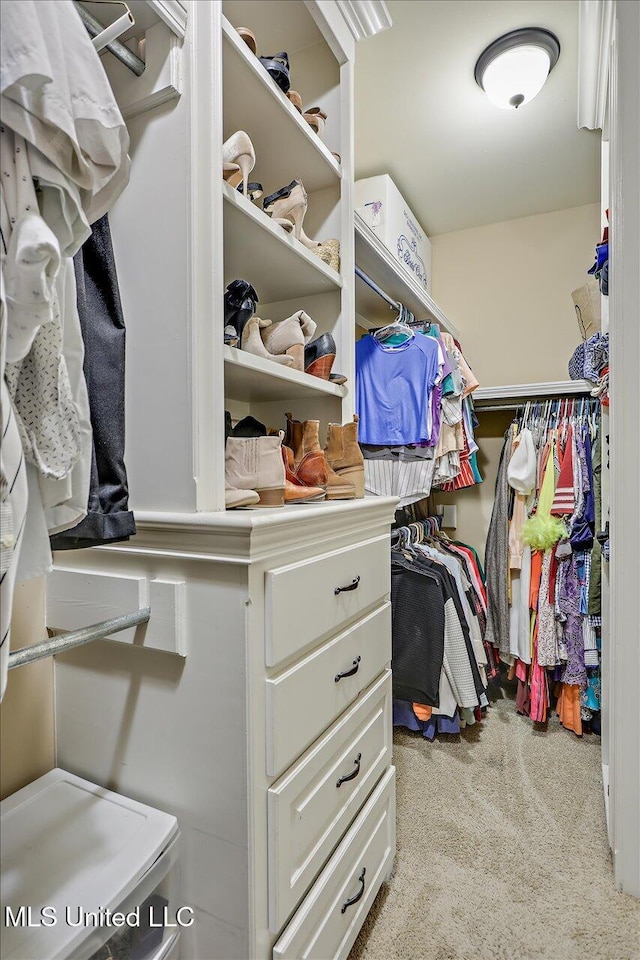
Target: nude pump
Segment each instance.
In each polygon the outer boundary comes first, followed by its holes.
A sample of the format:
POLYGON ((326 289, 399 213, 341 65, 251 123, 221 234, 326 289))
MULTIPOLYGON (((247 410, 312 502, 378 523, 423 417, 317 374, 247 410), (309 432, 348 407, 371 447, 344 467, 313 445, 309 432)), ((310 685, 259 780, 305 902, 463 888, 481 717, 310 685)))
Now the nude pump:
POLYGON ((239 170, 242 174, 243 192, 247 197, 248 185, 248 178, 255 165, 256 160, 254 147, 246 131, 239 130, 223 143, 223 177, 227 179, 239 170))

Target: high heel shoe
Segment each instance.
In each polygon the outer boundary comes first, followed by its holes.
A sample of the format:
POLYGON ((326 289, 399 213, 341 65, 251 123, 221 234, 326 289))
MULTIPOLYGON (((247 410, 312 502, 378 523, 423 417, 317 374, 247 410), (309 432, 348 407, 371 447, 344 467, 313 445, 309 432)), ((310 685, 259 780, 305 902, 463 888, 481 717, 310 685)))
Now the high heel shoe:
POLYGON ((300 94, 296 91, 290 89, 287 94, 287 97, 299 113, 302 113, 302 98, 300 94))
MULTIPOLYGON (((323 241, 315 241, 308 237, 301 226, 299 239, 301 243, 317 255, 320 259, 337 272, 340 270, 340 241, 334 238, 323 241)), ((291 221, 285 218, 273 217, 273 219, 283 227, 287 232, 293 232, 293 225, 291 221)))
POLYGON ((248 178, 255 165, 255 151, 252 143, 246 131, 239 130, 223 143, 223 175, 226 179, 235 172, 241 171, 244 195, 247 195, 248 178))
POLYGON ((315 340, 307 344, 304 351, 304 369, 307 374, 318 377, 325 380, 329 380, 336 353, 336 345, 332 334, 327 332, 322 334, 315 340))
POLYGON ((241 348, 245 351, 260 357, 271 360, 289 367, 294 366, 294 358, 288 354, 278 355, 274 355, 267 350, 261 336, 260 331, 270 326, 273 321, 253 316, 245 325, 242 333, 241 342, 241 348))
POLYGON ((306 213, 308 201, 307 194, 301 180, 293 180, 289 184, 263 200, 263 210, 279 222, 283 220, 289 220, 292 225, 292 231, 295 238, 300 239, 304 217, 306 213))
POLYGON ((315 333, 316 329, 316 324, 310 316, 303 310, 299 310, 290 317, 260 330, 262 339, 267 350, 274 355, 286 354, 293 359, 293 367, 300 371, 304 371, 304 352, 305 344, 309 342, 315 333))
POLYGON ((254 315, 259 298, 255 290, 247 280, 237 279, 228 284, 224 296, 224 315, 225 341, 228 329, 230 339, 234 330, 238 341, 241 340, 244 327, 248 320, 254 315))
POLYGON ((319 107, 314 107, 302 113, 303 118, 312 128, 318 136, 321 136, 327 119, 326 113, 319 107))

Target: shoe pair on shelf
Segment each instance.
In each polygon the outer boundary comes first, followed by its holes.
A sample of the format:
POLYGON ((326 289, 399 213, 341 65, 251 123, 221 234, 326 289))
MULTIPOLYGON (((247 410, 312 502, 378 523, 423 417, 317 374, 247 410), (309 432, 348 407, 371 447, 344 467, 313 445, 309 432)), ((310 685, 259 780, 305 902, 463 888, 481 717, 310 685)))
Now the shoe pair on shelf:
MULTIPOLYGON (((319 136, 322 132, 328 116, 318 107, 311 108, 304 111, 302 105, 302 98, 298 92, 290 88, 290 64, 287 52, 283 51, 271 56, 261 56, 257 58, 276 85, 287 97, 296 109, 319 136)), ((235 30, 247 45, 253 54, 257 56, 257 41, 255 35, 249 28, 240 27, 235 30)))
POLYGON ((303 223, 308 207, 308 196, 301 179, 296 179, 272 194, 263 199, 263 210, 270 215, 272 219, 280 225, 333 269, 339 272, 340 266, 340 244, 338 239, 330 239, 323 241, 315 241, 308 237, 303 230, 303 223))
POLYGON ((224 331, 225 343, 239 347, 245 351, 317 377, 337 383, 344 383, 347 378, 331 372, 336 353, 336 343, 331 333, 325 333, 312 340, 316 330, 316 322, 303 310, 299 310, 286 319, 275 323, 255 315, 256 308, 259 301, 256 291, 248 281, 237 278, 228 285, 224 299, 224 331))
POLYGON ((364 462, 357 440, 357 417, 348 425, 330 424, 324 452, 319 443, 319 421, 296 421, 287 413, 287 435, 280 430, 277 435, 267 436, 266 427, 252 417, 247 417, 232 428, 227 413, 225 463, 226 508, 242 506, 281 506, 287 503, 315 502, 325 499, 351 499, 364 496, 364 462))
POLYGON ((250 415, 246 417, 232 428, 230 414, 226 412, 225 485, 225 499, 227 509, 242 506, 281 506, 291 503, 316 502, 325 499, 325 490, 321 487, 309 486, 297 478, 293 471, 293 452, 283 445, 284 431, 268 436, 266 427, 250 415))

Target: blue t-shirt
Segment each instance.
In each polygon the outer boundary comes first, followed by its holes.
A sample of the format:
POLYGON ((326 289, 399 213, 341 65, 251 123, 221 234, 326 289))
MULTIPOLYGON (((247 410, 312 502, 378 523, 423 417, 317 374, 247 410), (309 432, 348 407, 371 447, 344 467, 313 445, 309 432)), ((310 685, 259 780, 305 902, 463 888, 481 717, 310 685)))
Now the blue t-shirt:
POLYGON ((366 444, 396 446, 430 441, 431 427, 431 394, 439 373, 438 342, 430 337, 415 336, 401 345, 389 347, 369 335, 356 342, 356 410, 359 416, 359 441, 366 444))

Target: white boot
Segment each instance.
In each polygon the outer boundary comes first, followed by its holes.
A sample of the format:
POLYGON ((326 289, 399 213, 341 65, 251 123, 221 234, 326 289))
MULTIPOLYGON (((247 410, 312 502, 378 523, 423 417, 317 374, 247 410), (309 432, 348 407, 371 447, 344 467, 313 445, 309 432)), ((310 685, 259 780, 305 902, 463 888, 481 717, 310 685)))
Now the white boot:
POLYGON ((259 496, 259 506, 284 506, 285 472, 281 449, 284 434, 281 430, 278 436, 247 438, 227 437, 225 455, 225 486, 245 490, 255 490, 259 496))

